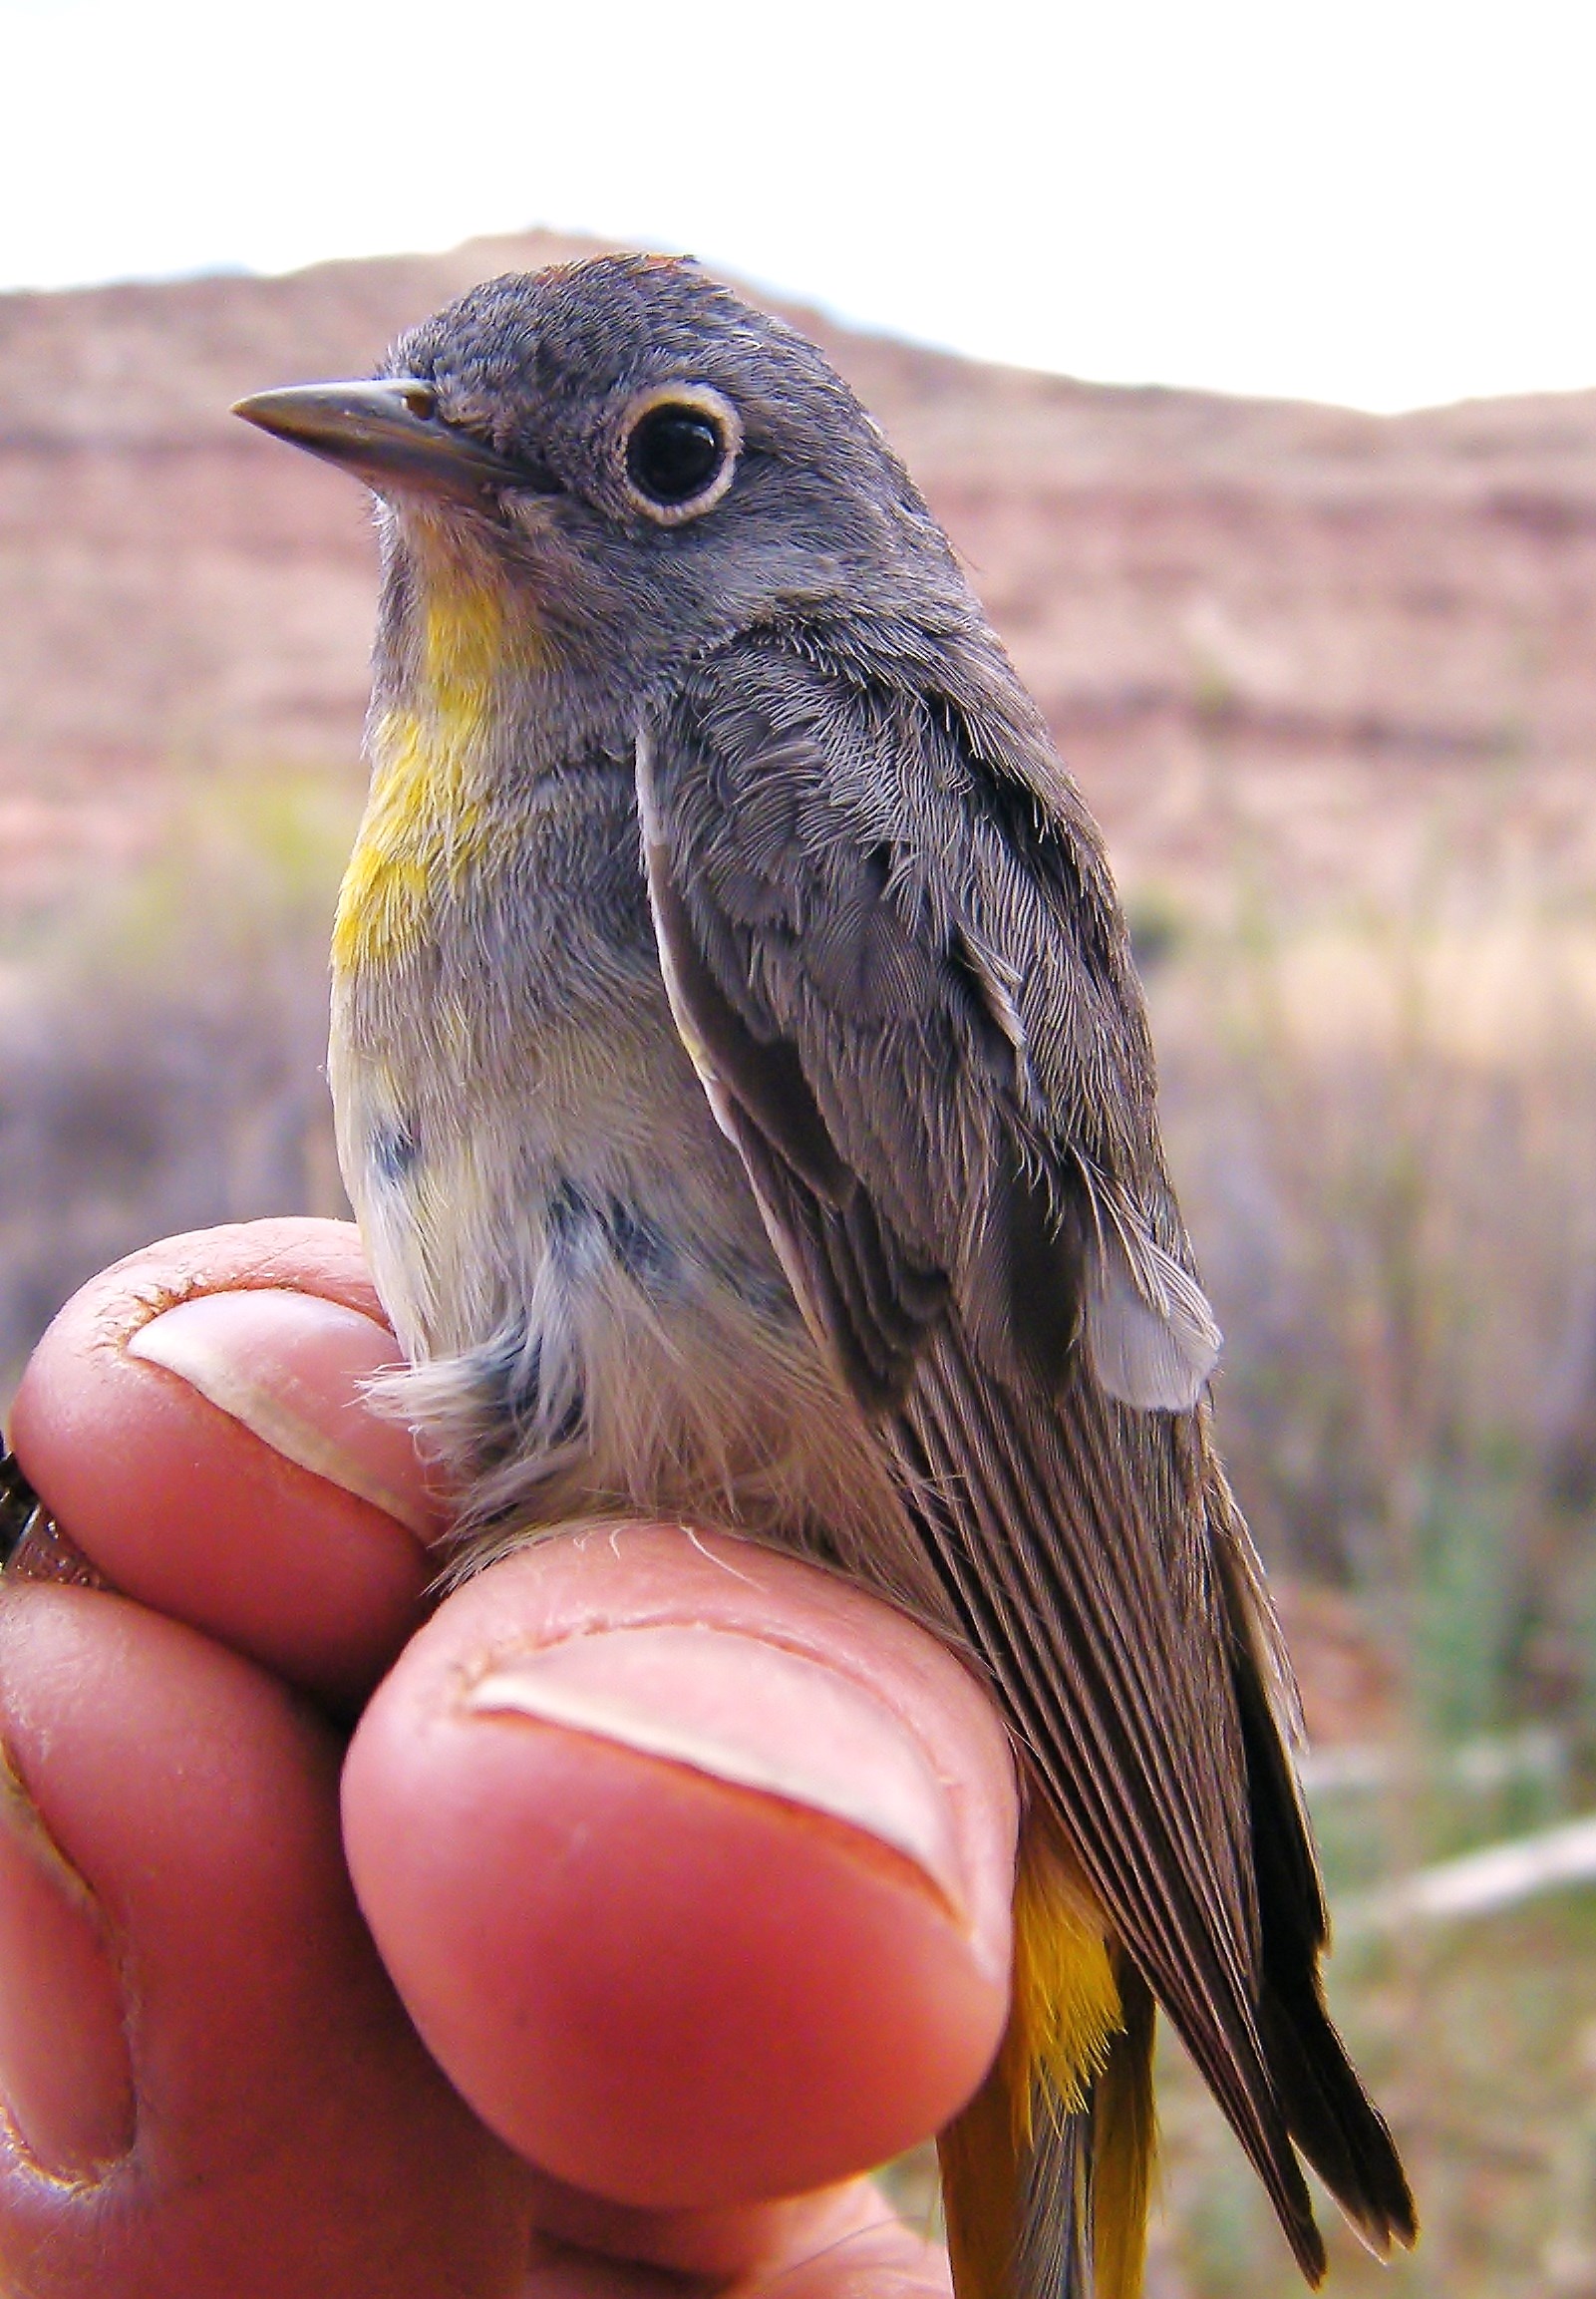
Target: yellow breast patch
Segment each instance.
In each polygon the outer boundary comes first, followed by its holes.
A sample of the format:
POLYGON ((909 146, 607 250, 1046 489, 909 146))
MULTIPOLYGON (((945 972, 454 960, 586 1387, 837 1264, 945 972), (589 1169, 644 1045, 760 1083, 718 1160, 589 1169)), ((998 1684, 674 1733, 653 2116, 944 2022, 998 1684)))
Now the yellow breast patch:
POLYGON ((449 570, 429 584, 413 700, 384 712, 373 727, 374 774, 367 810, 340 890, 332 943, 333 966, 341 973, 396 960, 424 945, 435 929, 439 902, 485 852, 488 836, 484 806, 489 730, 498 687, 507 669, 528 666, 537 652, 534 635, 524 628, 508 633, 498 587, 449 570))

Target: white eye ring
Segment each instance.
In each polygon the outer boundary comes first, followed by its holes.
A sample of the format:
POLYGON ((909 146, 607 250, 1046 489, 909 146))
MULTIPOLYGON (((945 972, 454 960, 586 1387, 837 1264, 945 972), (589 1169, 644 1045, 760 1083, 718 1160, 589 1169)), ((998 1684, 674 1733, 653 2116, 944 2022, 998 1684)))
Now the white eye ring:
POLYGON ((630 404, 623 420, 620 454, 623 479, 629 501, 655 524, 672 527, 703 515, 722 499, 733 483, 744 441, 743 426, 736 407, 723 393, 705 384, 667 383, 649 389, 630 404), (708 448, 716 460, 705 464, 703 484, 693 488, 695 456, 708 448), (663 421, 666 415, 679 413, 683 420, 673 428, 663 421), (673 455, 681 466, 680 479, 669 468, 673 455), (688 492, 676 493, 679 483, 688 492))

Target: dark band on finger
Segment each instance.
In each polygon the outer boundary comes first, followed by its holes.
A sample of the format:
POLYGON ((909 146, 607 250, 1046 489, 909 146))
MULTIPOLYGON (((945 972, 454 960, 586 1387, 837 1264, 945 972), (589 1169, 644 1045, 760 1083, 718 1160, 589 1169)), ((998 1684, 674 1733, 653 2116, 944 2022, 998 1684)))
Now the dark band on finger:
POLYGON ((21 1470, 13 1454, 0 1452, 0 1573, 6 1581, 38 1581, 103 1588, 110 1585, 49 1513, 21 1470))

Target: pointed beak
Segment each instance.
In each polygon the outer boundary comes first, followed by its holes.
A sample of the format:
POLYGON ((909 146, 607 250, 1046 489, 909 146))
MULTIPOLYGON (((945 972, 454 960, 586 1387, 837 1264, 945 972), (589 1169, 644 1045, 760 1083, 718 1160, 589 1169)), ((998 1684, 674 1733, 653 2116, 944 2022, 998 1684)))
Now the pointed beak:
POLYGON ((266 391, 238 401, 231 411, 257 427, 349 471, 380 493, 428 493, 470 502, 511 491, 547 492, 547 481, 438 417, 433 387, 417 378, 399 378, 304 385, 266 391))

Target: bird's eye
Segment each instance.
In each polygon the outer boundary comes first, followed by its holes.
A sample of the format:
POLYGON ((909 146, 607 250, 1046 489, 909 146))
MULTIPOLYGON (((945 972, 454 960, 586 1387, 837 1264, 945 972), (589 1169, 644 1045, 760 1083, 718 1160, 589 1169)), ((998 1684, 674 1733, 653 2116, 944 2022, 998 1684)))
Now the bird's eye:
POLYGON ((634 502, 658 524, 676 524, 702 514, 722 498, 731 484, 741 443, 741 425, 730 402, 707 386, 672 386, 650 393, 630 411, 624 438, 625 473, 634 502))
POLYGON ((651 410, 632 431, 627 453, 628 470, 635 486, 652 500, 674 508, 702 493, 719 471, 725 450, 718 426, 711 417, 694 408, 665 405, 651 410))

